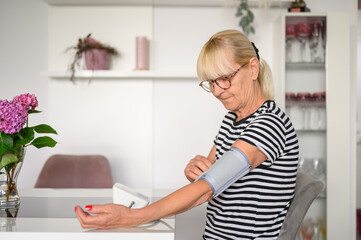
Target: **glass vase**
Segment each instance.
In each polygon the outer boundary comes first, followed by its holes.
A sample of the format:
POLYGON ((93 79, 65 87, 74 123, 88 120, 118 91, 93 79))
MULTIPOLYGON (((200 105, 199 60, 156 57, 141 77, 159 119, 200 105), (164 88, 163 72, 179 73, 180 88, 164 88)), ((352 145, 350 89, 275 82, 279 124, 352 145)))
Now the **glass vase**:
POLYGON ((18 159, 18 163, 13 163, 4 167, 0 172, 0 209, 6 209, 15 208, 19 207, 20 203, 20 199, 19 194, 17 188, 17 179, 22 166, 25 154, 25 148, 21 146, 15 150, 11 151, 7 151, 2 155, 0 155, 0 161, 4 155, 10 153, 16 155, 18 159))

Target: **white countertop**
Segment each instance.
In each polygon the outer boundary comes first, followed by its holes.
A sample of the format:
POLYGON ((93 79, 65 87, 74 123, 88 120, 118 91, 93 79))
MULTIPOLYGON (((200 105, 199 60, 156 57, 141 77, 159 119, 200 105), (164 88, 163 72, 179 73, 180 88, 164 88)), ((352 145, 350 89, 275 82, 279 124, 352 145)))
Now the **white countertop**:
MULTIPOLYGON (((0 239, 77 239, 111 239, 134 240, 138 239, 147 240, 171 240, 175 239, 175 218, 169 218, 163 219, 134 228, 103 230, 95 229, 83 229, 77 220, 74 211, 75 204, 85 205, 83 204, 104 203, 111 202, 112 198, 112 189, 19 189, 21 203, 17 218, 12 218, 0 217, 0 239)), ((142 190, 141 193, 151 197, 160 198, 170 191, 162 191, 142 190)), ((3 211, 0 216, 4 215, 3 211)))

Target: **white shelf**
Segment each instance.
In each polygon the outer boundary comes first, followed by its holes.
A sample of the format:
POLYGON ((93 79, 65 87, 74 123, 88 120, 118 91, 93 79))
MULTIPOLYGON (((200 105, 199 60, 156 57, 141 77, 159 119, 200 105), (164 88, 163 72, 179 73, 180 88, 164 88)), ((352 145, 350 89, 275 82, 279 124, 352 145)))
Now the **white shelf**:
MULTIPOLYGON (((184 71, 153 71, 149 70, 135 71, 127 71, 105 70, 98 70, 94 71, 88 70, 80 70, 75 72, 75 79, 90 79, 88 78, 97 79, 198 79, 196 72, 184 71)), ((71 75, 71 72, 57 71, 43 71, 40 76, 45 76, 56 79, 69 79, 71 75)))
MULTIPOLYGON (((215 7, 224 6, 234 6, 240 3, 236 0, 44 0, 47 4, 55 6, 112 6, 116 5, 121 6, 179 6, 205 6, 203 7, 211 6, 215 7)), ((292 0, 273 0, 269 3, 271 7, 289 7, 292 0)), ((259 0, 249 0, 249 5, 252 7, 258 7, 260 2, 259 0)))

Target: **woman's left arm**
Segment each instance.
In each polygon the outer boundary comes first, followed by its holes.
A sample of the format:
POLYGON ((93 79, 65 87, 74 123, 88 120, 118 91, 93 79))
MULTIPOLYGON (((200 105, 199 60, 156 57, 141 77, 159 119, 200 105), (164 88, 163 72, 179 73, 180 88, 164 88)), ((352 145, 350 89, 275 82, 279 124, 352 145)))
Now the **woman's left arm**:
POLYGON ((264 162, 267 158, 267 156, 260 150, 256 147, 246 142, 241 140, 237 140, 232 146, 237 148, 241 150, 247 157, 252 169, 256 168, 256 167, 264 162))
POLYGON ((120 205, 113 204, 101 205, 94 205, 86 207, 89 212, 97 215, 94 216, 84 211, 78 206, 75 207, 76 215, 80 223, 83 228, 98 228, 102 229, 131 227, 138 226, 151 221, 178 214, 186 211, 207 201, 210 201, 213 195, 213 192, 209 184, 204 179, 190 184, 180 189, 158 201, 146 207, 139 209, 133 209, 120 205))

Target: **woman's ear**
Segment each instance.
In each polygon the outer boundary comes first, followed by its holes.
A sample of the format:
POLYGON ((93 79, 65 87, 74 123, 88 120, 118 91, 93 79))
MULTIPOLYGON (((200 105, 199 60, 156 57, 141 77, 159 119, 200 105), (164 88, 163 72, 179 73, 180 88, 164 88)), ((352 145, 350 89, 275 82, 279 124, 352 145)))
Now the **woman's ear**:
POLYGON ((259 72, 259 62, 257 58, 255 57, 254 57, 250 59, 250 64, 251 70, 252 80, 257 80, 259 72))

